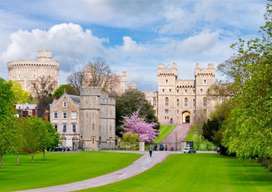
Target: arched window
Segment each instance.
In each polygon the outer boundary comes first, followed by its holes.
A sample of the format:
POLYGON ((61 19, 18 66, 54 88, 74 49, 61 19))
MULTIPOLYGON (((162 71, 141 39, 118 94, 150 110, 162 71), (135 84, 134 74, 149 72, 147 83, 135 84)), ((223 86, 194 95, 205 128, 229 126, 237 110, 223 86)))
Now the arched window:
POLYGON ((167 96, 165 99, 165 105, 168 106, 169 102, 169 98, 167 96))
POLYGON ((179 99, 177 99, 177 106, 181 105, 180 104, 179 99))
POLYGON ((184 101, 184 106, 188 106, 188 98, 185 98, 184 101))
POLYGON ((207 105, 207 97, 204 97, 203 100, 203 106, 206 107, 207 105))

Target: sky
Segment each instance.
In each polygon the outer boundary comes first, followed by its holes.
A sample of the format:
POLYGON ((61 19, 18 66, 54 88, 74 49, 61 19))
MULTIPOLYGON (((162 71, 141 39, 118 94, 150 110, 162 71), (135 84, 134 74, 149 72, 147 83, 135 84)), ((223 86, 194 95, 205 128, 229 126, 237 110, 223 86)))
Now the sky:
POLYGON ((180 79, 192 79, 196 62, 204 67, 209 63, 217 65, 223 62, 232 56, 234 52, 229 46, 239 38, 248 39, 259 35, 259 28, 264 22, 264 17, 266 1, 262 0, 38 0, 0 0, 0 76, 7 79, 7 61, 21 59, 35 59, 37 50, 46 49, 51 50, 60 64, 60 83, 65 83, 68 75, 79 70, 90 61, 98 57, 102 57, 114 72, 128 71, 129 80, 136 83, 141 90, 156 90, 156 71, 158 63, 168 65, 174 62, 178 65, 180 79))

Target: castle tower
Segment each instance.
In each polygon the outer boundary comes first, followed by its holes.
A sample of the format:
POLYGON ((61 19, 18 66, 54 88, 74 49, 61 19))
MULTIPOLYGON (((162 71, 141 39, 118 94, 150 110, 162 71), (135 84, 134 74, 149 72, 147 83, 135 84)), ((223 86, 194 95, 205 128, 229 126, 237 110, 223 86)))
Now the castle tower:
POLYGON ((100 123, 100 102, 99 98, 101 94, 101 89, 99 88, 93 88, 83 87, 80 92, 80 114, 81 140, 83 149, 88 150, 98 150, 99 146, 99 141, 100 129, 99 131, 100 123))
POLYGON ((38 78, 43 76, 48 77, 49 75, 52 79, 52 80, 56 82, 56 88, 58 85, 59 67, 59 63, 53 58, 52 53, 52 52, 45 50, 40 50, 42 51, 38 51, 37 58, 34 60, 17 60, 8 62, 8 79, 11 80, 16 81, 21 84, 22 88, 32 94, 33 92, 32 86, 32 82, 35 82, 38 78))
POLYGON ((173 123, 176 115, 175 114, 175 99, 176 91, 175 86, 176 88, 177 72, 177 66, 174 62, 170 67, 163 65, 162 64, 158 65, 157 73, 158 89, 158 112, 159 110, 158 117, 159 121, 166 124, 169 123, 173 123))
POLYGON ((85 151, 86 150, 113 149, 115 145, 115 120, 116 114, 115 109, 116 103, 114 98, 108 96, 108 94, 102 91, 101 88, 95 87, 89 87, 85 86, 81 88, 80 97, 80 131, 82 147, 85 151))
POLYGON ((204 68, 202 68, 197 64, 195 68, 195 90, 196 112, 196 121, 198 117, 199 118, 207 117, 208 115, 211 111, 213 107, 212 107, 208 97, 208 91, 209 87, 215 83, 215 68, 212 64, 208 64, 208 67, 204 68))

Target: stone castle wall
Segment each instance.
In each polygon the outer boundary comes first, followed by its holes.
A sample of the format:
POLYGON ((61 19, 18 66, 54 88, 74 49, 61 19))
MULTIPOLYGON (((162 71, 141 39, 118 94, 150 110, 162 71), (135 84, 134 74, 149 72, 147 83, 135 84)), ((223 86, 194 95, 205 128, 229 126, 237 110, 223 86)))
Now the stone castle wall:
POLYGON ((22 60, 12 61, 8 62, 8 78, 9 80, 13 80, 19 82, 24 90, 29 91, 27 92, 32 93, 32 83, 36 81, 39 77, 44 76, 51 76, 52 80, 53 80, 57 83, 56 88, 58 84, 59 68, 59 63, 55 60, 53 59, 52 54, 51 52, 47 51, 40 51, 39 50, 38 55, 36 60, 22 60))
POLYGON ((206 68, 202 68, 197 64, 195 68, 194 80, 184 80, 178 79, 178 71, 177 66, 175 63, 169 67, 162 65, 158 65, 157 74, 158 89, 157 92, 149 92, 145 94, 147 99, 153 106, 158 118, 160 123, 165 124, 173 123, 177 124, 184 123, 191 123, 201 118, 206 118, 214 108, 217 103, 212 100, 210 100, 207 94, 209 87, 215 83, 215 69, 213 65, 209 64, 206 68))

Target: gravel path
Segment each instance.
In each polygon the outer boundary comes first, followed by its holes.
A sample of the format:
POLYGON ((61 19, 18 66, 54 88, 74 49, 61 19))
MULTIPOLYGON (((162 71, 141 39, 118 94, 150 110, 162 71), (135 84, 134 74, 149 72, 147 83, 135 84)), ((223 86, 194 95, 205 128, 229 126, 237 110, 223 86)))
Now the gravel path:
POLYGON ((67 192, 81 190, 96 187, 105 185, 113 183, 132 177, 141 173, 151 168, 157 164, 163 161, 169 154, 169 152, 165 152, 164 151, 160 152, 153 152, 153 155, 151 159, 148 154, 149 153, 144 153, 144 155, 133 163, 127 167, 117 171, 104 175, 94 178, 72 183, 61 185, 49 187, 35 189, 20 191, 23 192, 67 192))

